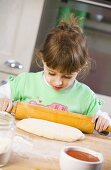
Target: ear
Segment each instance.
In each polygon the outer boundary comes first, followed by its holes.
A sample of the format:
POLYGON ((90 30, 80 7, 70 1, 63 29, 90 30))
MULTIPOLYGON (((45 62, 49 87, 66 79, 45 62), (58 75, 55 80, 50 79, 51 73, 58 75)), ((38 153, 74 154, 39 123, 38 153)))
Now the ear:
POLYGON ((46 61, 45 63, 42 59, 43 67, 46 68, 47 68, 46 61))
POLYGON ((77 72, 78 75, 80 73, 82 69, 79 69, 77 72))
POLYGON ((43 57, 41 60, 44 66, 45 65, 46 67, 46 64, 43 59, 43 57))

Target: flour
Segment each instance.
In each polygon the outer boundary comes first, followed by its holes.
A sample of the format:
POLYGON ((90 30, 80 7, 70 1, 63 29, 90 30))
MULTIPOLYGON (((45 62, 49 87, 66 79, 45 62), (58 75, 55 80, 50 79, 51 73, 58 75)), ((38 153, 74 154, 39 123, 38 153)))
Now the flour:
POLYGON ((0 166, 4 166, 8 161, 10 157, 11 153, 11 146, 12 142, 11 144, 12 140, 10 138, 6 137, 0 136, 0 166))
POLYGON ((64 146, 65 142, 61 142, 50 140, 44 138, 44 141, 42 138, 37 140, 34 140, 27 136, 19 134, 16 134, 14 139, 13 148, 13 152, 14 152, 20 156, 28 158, 34 158, 51 159, 58 159, 60 152, 61 148, 64 146))
POLYGON ((11 141, 11 139, 7 137, 0 137, 0 154, 5 153, 10 149, 11 141))

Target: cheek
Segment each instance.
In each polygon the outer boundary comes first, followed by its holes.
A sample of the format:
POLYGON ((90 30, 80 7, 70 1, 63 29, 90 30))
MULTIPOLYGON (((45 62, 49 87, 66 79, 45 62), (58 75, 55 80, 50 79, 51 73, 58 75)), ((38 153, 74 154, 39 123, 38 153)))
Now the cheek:
POLYGON ((67 85, 72 85, 73 84, 75 79, 72 79, 67 81, 67 85))
POLYGON ((52 77, 48 74, 46 74, 46 79, 48 83, 51 83, 52 81, 52 77))
POLYGON ((69 83, 70 86, 74 81, 75 80, 70 80, 69 83))
POLYGON ((49 76, 48 75, 47 80, 50 84, 51 80, 51 77, 49 76))
POLYGON ((67 87, 70 86, 71 82, 71 81, 66 79, 66 80, 63 81, 63 86, 67 87))

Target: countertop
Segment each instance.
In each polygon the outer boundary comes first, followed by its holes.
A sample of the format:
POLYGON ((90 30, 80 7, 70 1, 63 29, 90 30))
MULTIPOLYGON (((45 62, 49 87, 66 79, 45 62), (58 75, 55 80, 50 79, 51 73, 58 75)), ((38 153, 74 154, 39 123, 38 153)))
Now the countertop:
POLYGON ((17 132, 14 141, 15 143, 13 147, 13 152, 11 158, 9 162, 6 166, 1 168, 0 170, 47 170, 60 170, 59 163, 59 155, 61 150, 64 145, 73 145, 80 146, 84 147, 89 148, 102 153, 104 157, 104 162, 102 168, 102 170, 111 170, 111 137, 103 136, 96 134, 87 134, 85 139, 80 141, 78 141, 71 143, 53 140, 52 140, 27 133, 20 130, 17 130, 17 132), (19 145, 20 143, 20 147, 19 145))

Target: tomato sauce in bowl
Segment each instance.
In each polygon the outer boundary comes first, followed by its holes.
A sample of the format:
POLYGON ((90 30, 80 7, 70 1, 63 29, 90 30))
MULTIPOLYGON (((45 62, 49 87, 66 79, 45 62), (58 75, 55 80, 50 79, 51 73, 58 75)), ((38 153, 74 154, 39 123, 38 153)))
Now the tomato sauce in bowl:
POLYGON ((67 150, 66 153, 70 156, 79 160, 90 162, 98 162, 99 160, 99 158, 91 154, 81 151, 70 149, 71 150, 67 150))

